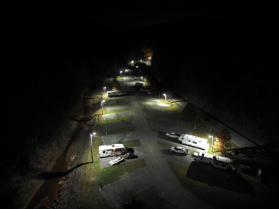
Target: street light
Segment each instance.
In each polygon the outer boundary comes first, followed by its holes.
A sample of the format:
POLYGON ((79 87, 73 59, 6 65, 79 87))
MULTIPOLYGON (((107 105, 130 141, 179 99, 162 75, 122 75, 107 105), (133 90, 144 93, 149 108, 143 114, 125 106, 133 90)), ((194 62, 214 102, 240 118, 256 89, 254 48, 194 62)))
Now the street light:
POLYGON ((166 93, 163 93, 163 95, 165 98, 165 103, 167 99, 167 97, 166 93))
POLYGON ((103 105, 105 102, 105 100, 102 100, 101 102, 102 112, 102 116, 103 114, 103 105))
POLYGON ((94 132, 90 134, 90 140, 91 150, 91 154, 92 164, 93 162, 93 148, 92 137, 95 137, 96 133, 97 132, 94 132))
POLYGON ((107 87, 105 85, 103 88, 104 91, 104 93, 107 87))

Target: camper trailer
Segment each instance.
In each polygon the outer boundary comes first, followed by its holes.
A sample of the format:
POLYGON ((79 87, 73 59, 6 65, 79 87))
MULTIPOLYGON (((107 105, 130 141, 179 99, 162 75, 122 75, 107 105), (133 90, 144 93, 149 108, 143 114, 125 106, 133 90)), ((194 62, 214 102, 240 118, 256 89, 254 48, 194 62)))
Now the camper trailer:
POLYGON ((201 151, 202 152, 207 152, 209 147, 209 145, 207 139, 198 137, 196 136, 185 134, 183 134, 178 137, 179 142, 180 140, 181 142, 181 143, 186 145, 197 149, 201 151))
POLYGON ((123 144, 113 144, 111 145, 105 145, 99 146, 99 157, 107 157, 121 155, 126 153, 126 149, 123 144))
POLYGON ((115 97, 121 95, 121 92, 116 90, 114 91, 107 91, 107 96, 110 97, 115 97))

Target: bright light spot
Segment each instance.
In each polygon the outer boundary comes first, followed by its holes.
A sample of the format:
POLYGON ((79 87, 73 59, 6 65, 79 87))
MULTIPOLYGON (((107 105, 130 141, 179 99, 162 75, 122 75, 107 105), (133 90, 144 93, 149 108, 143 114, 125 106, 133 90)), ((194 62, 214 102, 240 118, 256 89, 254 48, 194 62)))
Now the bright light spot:
POLYGON ((121 74, 124 72, 121 70, 120 73, 121 74))
POLYGON ((137 68, 139 68, 139 66, 134 66, 137 68))
POLYGON ((169 107, 171 105, 163 103, 158 103, 157 105, 165 107, 169 107))
POLYGON ((131 64, 134 64, 134 60, 131 60, 131 64))
POLYGON ((153 58, 150 56, 149 55, 148 60, 151 60, 153 58))

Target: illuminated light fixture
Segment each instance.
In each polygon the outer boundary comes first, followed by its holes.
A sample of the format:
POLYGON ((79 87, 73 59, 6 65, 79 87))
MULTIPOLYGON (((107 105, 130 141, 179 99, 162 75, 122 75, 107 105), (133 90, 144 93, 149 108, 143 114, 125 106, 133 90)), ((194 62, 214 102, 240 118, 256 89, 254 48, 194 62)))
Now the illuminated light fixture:
POLYGON ((120 73, 121 74, 124 72, 121 70, 120 73))
POLYGON ((134 64, 134 60, 131 60, 131 64, 134 64))
POLYGON ((139 68, 139 66, 136 66, 136 68, 139 68))
POLYGON ((153 58, 150 56, 149 55, 148 60, 151 60, 153 58))
POLYGON ((163 93, 164 98, 165 96, 165 102, 167 98, 167 97, 166 93, 163 93))
POLYGON ((105 91, 107 87, 105 85, 103 88, 104 92, 105 91))

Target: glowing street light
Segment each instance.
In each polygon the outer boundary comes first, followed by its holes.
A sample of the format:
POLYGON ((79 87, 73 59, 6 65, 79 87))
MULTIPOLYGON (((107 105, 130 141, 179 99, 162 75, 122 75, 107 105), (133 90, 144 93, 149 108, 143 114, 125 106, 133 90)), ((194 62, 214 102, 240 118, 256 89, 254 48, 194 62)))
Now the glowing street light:
POLYGON ((105 100, 102 100, 101 102, 102 112, 102 116, 103 114, 103 106, 105 102, 105 100))
POLYGON ((134 64, 134 60, 131 60, 131 64, 134 64))
POLYGON ((163 95, 165 98, 165 103, 167 99, 167 97, 166 93, 163 93, 163 95))
POLYGON ((93 162, 93 146, 92 137, 95 137, 96 133, 97 132, 94 132, 90 134, 90 140, 91 150, 91 154, 92 164, 93 162))
POLYGON ((104 93, 107 87, 105 85, 103 88, 104 91, 104 93))

